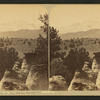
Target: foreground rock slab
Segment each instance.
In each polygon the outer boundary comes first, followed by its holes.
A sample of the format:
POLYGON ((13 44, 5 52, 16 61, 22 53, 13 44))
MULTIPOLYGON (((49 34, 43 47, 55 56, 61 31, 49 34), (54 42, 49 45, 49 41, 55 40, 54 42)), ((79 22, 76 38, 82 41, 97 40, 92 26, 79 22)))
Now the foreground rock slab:
POLYGON ((25 83, 21 81, 18 77, 16 72, 12 71, 6 71, 3 77, 0 82, 0 90, 28 90, 27 86, 24 84, 25 83))
POLYGON ((98 90, 98 89, 95 83, 91 80, 90 75, 89 76, 86 72, 82 71, 79 71, 75 72, 74 78, 72 80, 68 89, 68 91, 88 91, 91 90, 89 91, 94 90, 98 90))

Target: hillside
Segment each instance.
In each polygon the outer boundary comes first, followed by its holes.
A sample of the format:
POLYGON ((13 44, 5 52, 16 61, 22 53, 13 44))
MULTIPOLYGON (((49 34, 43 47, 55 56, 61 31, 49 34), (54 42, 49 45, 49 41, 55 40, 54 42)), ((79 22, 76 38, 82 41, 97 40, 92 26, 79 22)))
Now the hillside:
POLYGON ((0 32, 0 39, 1 39, 0 43, 2 44, 0 44, 2 47, 5 43, 8 48, 9 48, 13 47, 11 48, 15 48, 19 55, 19 57, 23 58, 24 54, 23 53, 31 52, 35 52, 34 51, 36 47, 36 42, 37 36, 38 38, 40 33, 44 38, 45 36, 45 34, 42 29, 28 30, 30 29, 23 29, 15 31, 0 32))
POLYGON ((74 38, 99 38, 100 36, 100 29, 90 29, 92 30, 84 31, 76 32, 63 34, 61 34, 63 35, 59 34, 63 40, 74 38))
POLYGON ((44 30, 38 29, 33 30, 25 29, 19 29, 21 30, 14 31, 0 32, 0 37, 4 37, 15 38, 31 38, 36 39, 40 33, 42 36, 45 36, 44 32, 42 31, 44 30))
POLYGON ((92 53, 100 52, 100 38, 78 38, 78 39, 64 40, 63 41, 62 47, 61 47, 64 51, 65 49, 66 55, 67 56, 70 50, 70 49, 79 48, 85 48, 86 50, 87 51, 88 51, 91 58, 93 58, 94 54, 92 53), (72 45, 72 46, 71 47, 71 45, 72 45))

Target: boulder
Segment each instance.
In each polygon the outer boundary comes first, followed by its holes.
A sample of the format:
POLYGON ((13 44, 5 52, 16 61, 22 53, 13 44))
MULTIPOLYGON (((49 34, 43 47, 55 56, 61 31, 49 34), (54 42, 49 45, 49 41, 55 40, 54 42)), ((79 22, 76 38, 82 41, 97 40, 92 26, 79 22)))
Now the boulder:
POLYGON ((62 91, 67 90, 67 84, 65 80, 62 76, 58 75, 54 76, 50 78, 49 79, 49 90, 52 91, 59 91, 64 90, 62 91))
POLYGON ((26 84, 29 90, 47 90, 48 88, 48 77, 47 72, 48 72, 45 66, 43 65, 33 65, 30 69, 26 82, 26 84))
POLYGON ((69 88, 68 86, 68 91, 85 91, 94 90, 98 90, 97 86, 96 85, 92 80, 88 74, 86 72, 82 71, 76 71, 74 77, 71 82, 69 88))
POLYGON ((23 83, 25 82, 23 82, 20 80, 19 79, 19 78, 16 72, 12 71, 6 71, 3 77, 0 82, 0 90, 28 90, 27 86, 23 83))

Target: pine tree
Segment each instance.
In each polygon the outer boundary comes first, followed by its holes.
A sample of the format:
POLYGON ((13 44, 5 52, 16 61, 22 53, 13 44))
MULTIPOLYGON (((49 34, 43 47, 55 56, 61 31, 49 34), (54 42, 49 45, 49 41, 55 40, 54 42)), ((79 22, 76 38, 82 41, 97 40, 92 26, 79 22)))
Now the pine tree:
POLYGON ((40 27, 44 32, 46 36, 47 37, 43 37, 40 33, 39 36, 37 39, 37 46, 35 50, 35 52, 37 55, 38 56, 39 56, 41 60, 40 59, 40 63, 45 64, 47 65, 48 59, 48 22, 49 18, 48 20, 48 14, 46 14, 42 16, 41 14, 39 18, 38 19, 44 24, 41 26, 40 27))
POLYGON ((76 49, 71 49, 68 55, 64 60, 64 64, 68 66, 68 70, 69 70, 74 74, 75 71, 77 70, 81 70, 83 66, 85 61, 87 61, 91 63, 91 60, 89 56, 89 52, 87 52, 85 48, 79 48, 81 49, 74 48, 76 49))
POLYGON ((40 15, 39 19, 43 24, 41 27, 44 32, 45 32, 46 36, 46 38, 45 38, 41 35, 40 34, 38 38, 37 39, 37 46, 35 50, 35 54, 36 52, 41 58, 43 62, 43 63, 47 62, 48 58, 47 60, 48 56, 48 39, 50 38, 50 44, 49 43, 50 47, 50 58, 51 56, 50 60, 54 59, 55 58, 60 58, 58 57, 63 58, 65 54, 65 52, 62 52, 61 49, 60 45, 62 44, 62 40, 61 39, 58 35, 59 30, 58 32, 54 27, 49 26, 49 19, 48 14, 44 14, 46 15, 41 16, 43 15, 40 15), (48 38, 48 34, 50 34, 50 37, 49 37, 48 38))

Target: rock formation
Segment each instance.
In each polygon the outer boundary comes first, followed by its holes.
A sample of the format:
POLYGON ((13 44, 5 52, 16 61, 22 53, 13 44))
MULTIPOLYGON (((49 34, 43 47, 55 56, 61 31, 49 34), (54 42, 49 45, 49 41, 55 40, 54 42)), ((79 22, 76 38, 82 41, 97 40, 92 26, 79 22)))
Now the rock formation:
POLYGON ((26 73, 26 77, 28 75, 30 67, 29 66, 27 63, 25 58, 24 58, 22 63, 21 70, 22 70, 25 75, 26 73))
POLYGON ((83 71, 76 71, 73 79, 72 80, 68 89, 68 91, 85 91, 94 90, 98 90, 98 89, 95 83, 91 80, 90 79, 89 75, 85 72, 83 71))
POLYGON ((18 66, 20 62, 16 61, 12 70, 8 71, 5 72, 3 77, 0 82, 0 90, 48 90, 48 82, 49 84, 49 90, 52 91, 71 91, 86 91, 97 90, 99 89, 100 91, 100 53, 94 53, 95 55, 93 59, 93 62, 91 68, 89 66, 89 62, 85 62, 83 68, 81 70, 77 70, 75 73, 73 78, 68 88, 66 80, 60 75, 57 75, 53 76, 48 80, 48 74, 47 66, 43 64, 37 64, 36 59, 34 63, 33 61, 33 57, 35 60, 34 55, 32 58, 30 53, 30 55, 28 54, 26 58, 23 58, 23 61, 21 67, 18 66), (27 61, 26 59, 27 57, 27 61))
POLYGON ((16 61, 12 69, 13 70, 18 73, 20 73, 21 69, 20 67, 19 69, 19 63, 20 62, 16 61))
POLYGON ((26 56, 23 59, 22 64, 19 68, 19 63, 20 62, 16 61, 13 68, 11 69, 13 70, 7 71, 6 71, 3 77, 0 82, 0 90, 47 90, 48 88, 48 74, 47 76, 48 71, 47 69, 48 67, 46 65, 42 64, 38 65, 40 64, 35 64, 37 63, 35 57, 33 56, 35 55, 31 55, 32 53, 31 54, 29 53, 24 55, 26 56), (35 59, 35 62, 34 60, 35 59))
POLYGON ((28 75, 29 71, 29 67, 25 59, 23 59, 22 65, 20 69, 19 64, 19 63, 20 62, 16 61, 13 68, 11 69, 13 70, 7 71, 5 72, 3 77, 0 82, 0 90, 28 90, 27 86, 25 85, 26 79, 28 75))
POLYGON ((0 82, 0 90, 28 90, 27 86, 23 83, 25 82, 22 82, 19 78, 17 73, 12 70, 10 71, 6 71, 1 81, 0 82))
POLYGON ((83 67, 82 70, 86 72, 92 71, 91 70, 89 67, 89 62, 85 62, 83 67))
POLYGON ((100 90, 100 52, 94 53, 95 56, 94 57, 92 67, 93 73, 94 71, 97 75, 96 84, 99 90, 100 90))
POLYGON ((48 83, 47 70, 46 70, 44 65, 33 65, 30 69, 26 82, 26 86, 27 85, 29 90, 47 90, 48 88, 48 83))
POLYGON ((98 53, 94 53, 95 57, 94 55, 93 60, 91 68, 88 67, 88 64, 90 63, 86 62, 85 63, 81 71, 76 71, 73 79, 72 80, 68 89, 68 90, 72 91, 70 90, 96 90, 100 89, 100 52, 96 52, 98 53))
POLYGON ((24 81, 22 82, 26 82, 27 77, 29 73, 30 67, 32 67, 28 64, 27 63, 26 59, 24 57, 23 60, 21 68, 21 71, 19 75, 20 79, 24 81))
POLYGON ((97 73, 98 74, 99 69, 100 71, 100 52, 96 53, 93 54, 95 55, 93 59, 92 68, 93 72, 97 73))
POLYGON ((99 70, 96 82, 96 84, 99 90, 100 90, 100 72, 99 70))
POLYGON ((54 76, 49 79, 49 90, 52 91, 59 91, 64 90, 62 91, 67 90, 67 84, 65 80, 62 76, 58 75, 54 76))
POLYGON ((86 73, 90 81, 94 82, 95 84, 96 82, 97 74, 90 68, 89 67, 89 62, 85 62, 83 67, 82 70, 83 71, 86 73))

